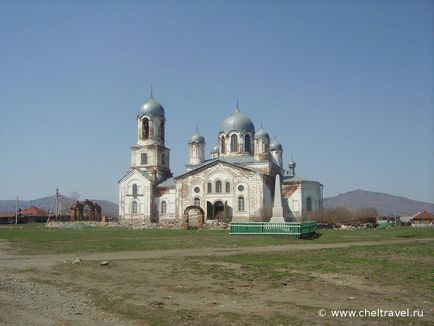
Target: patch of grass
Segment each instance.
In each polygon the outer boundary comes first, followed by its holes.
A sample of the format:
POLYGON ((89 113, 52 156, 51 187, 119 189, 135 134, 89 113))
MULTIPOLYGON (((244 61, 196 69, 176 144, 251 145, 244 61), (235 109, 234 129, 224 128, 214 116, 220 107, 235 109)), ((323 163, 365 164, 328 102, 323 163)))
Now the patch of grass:
POLYGON ((241 264, 243 269, 250 275, 271 275, 278 280, 284 280, 288 274, 283 271, 306 272, 312 271, 326 273, 338 273, 352 275, 372 280, 380 284, 391 284, 403 287, 426 289, 434 286, 432 275, 434 268, 434 260, 425 258, 434 257, 434 241, 408 244, 383 245, 366 247, 357 247, 333 249, 325 249, 306 251, 299 251, 262 254, 249 254, 226 257, 212 257, 211 261, 217 261, 241 264))
POLYGON ((123 251, 166 249, 181 249, 213 247, 218 248, 233 248, 247 246, 265 246, 306 243, 325 243, 371 241, 393 239, 434 237, 434 228, 423 229, 419 228, 398 227, 384 230, 376 229, 340 230, 323 230, 321 237, 311 240, 302 240, 289 238, 265 236, 229 235, 227 230, 218 231, 204 230, 136 230, 114 227, 90 227, 74 229, 49 229, 39 224, 29 224, 25 225, 0 226, 0 238, 11 242, 11 250, 17 253, 22 254, 69 253, 123 251))

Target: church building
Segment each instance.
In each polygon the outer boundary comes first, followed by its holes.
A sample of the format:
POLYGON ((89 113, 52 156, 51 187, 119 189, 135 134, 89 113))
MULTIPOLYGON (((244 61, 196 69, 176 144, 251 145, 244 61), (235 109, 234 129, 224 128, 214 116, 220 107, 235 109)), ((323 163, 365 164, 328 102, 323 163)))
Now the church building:
POLYGON ((131 165, 129 171, 119 182, 119 216, 121 220, 133 222, 155 222, 166 219, 181 219, 187 207, 199 206, 205 214, 205 220, 232 221, 269 221, 273 213, 273 203, 281 204, 285 221, 301 220, 306 214, 322 207, 322 195, 323 185, 319 182, 298 177, 295 172, 296 164, 293 160, 289 161, 288 170, 284 169, 282 157, 283 148, 276 138, 272 139, 262 127, 257 131, 252 121, 239 110, 238 103, 233 113, 224 119, 220 126, 216 145, 212 147, 209 159, 205 156, 206 146, 205 138, 196 130, 188 141, 188 159, 185 172, 173 177, 170 168, 170 150, 165 143, 165 111, 162 105, 152 96, 139 107, 137 118, 137 143, 131 147, 131 165), (276 180, 280 185, 279 189, 275 187, 276 180), (275 191, 281 198, 274 198, 275 191))

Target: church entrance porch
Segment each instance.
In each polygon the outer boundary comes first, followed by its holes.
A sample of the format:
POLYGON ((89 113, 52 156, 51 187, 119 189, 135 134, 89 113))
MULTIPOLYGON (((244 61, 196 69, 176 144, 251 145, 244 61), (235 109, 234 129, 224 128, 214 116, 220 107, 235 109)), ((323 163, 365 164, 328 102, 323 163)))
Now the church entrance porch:
POLYGON ((232 209, 227 203, 227 201, 223 201, 219 200, 212 204, 211 202, 207 201, 207 219, 212 220, 216 220, 220 222, 230 222, 232 219, 232 209))

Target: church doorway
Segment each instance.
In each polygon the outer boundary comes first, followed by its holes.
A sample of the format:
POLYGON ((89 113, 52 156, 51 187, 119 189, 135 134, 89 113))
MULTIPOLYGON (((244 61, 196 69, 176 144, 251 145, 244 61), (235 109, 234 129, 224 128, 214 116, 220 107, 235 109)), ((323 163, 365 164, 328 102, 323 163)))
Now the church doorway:
POLYGON ((213 206, 214 219, 215 219, 221 222, 230 222, 232 219, 232 208, 227 204, 227 200, 223 203, 222 201, 216 201, 213 206))
POLYGON ((214 219, 219 220, 217 221, 222 221, 224 218, 224 205, 222 201, 216 201, 213 206, 214 208, 214 219))

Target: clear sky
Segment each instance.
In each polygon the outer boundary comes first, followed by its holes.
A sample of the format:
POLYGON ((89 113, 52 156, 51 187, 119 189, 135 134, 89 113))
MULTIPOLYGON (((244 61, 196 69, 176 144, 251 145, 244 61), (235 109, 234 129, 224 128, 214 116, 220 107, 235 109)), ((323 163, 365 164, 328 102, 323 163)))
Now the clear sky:
POLYGON ((161 1, 3 1, 0 5, 0 199, 13 199, 17 195, 26 200, 51 195, 58 186, 63 194, 78 192, 82 198, 117 200, 117 182, 130 167, 130 146, 136 142, 136 108, 149 97, 149 84, 154 84, 154 96, 165 107, 167 123, 166 145, 171 149, 171 169, 176 174, 182 172, 187 159, 187 142, 197 123, 207 142, 207 155, 215 143, 220 122, 232 112, 239 97, 241 111, 252 119, 258 129, 262 121, 264 128, 283 144, 285 167, 292 154, 297 164, 297 175, 323 182, 325 197, 360 188, 406 196, 418 200, 434 202, 434 1, 428 1, 161 1))

